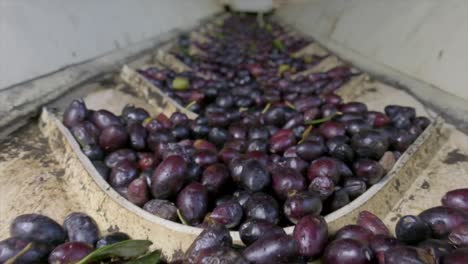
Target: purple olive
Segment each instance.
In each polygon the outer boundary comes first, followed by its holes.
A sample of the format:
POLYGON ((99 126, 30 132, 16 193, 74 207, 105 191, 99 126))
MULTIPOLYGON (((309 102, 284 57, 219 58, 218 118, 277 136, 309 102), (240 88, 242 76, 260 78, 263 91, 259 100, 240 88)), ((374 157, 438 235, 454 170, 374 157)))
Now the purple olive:
POLYGON ((65 218, 63 226, 68 235, 68 240, 71 242, 83 242, 93 246, 99 238, 100 234, 99 229, 95 221, 89 216, 83 213, 74 212, 70 214, 65 218))
POLYGON ((383 155, 388 149, 389 145, 387 138, 377 131, 373 130, 368 130, 355 134, 352 138, 351 142, 351 146, 355 151, 358 156, 362 158, 380 159, 383 155))
POLYGON ((275 193, 280 199, 284 200, 288 197, 288 193, 292 191, 300 191, 305 190, 306 186, 306 181, 304 177, 298 172, 292 169, 288 168, 283 168, 276 170, 272 173, 272 186, 275 193))
POLYGON ((310 183, 308 190, 315 193, 319 195, 319 197, 323 200, 325 200, 332 195, 335 189, 335 185, 332 179, 328 177, 324 176, 318 176, 313 179, 310 183))
POLYGON ((128 134, 123 126, 119 125, 110 125, 103 129, 100 135, 99 140, 99 145, 103 150, 107 152, 111 152, 124 147, 127 143, 128 139, 128 134))
POLYGON ((208 192, 216 194, 222 192, 228 181, 230 177, 228 168, 224 165, 220 163, 215 163, 205 168, 200 182, 204 185, 208 192))
POLYGON ((468 247, 468 222, 466 222, 459 225, 452 230, 448 236, 448 240, 454 245, 457 247, 468 247))
POLYGON ((385 235, 377 234, 379 235, 376 235, 372 236, 369 242, 369 247, 372 251, 376 260, 380 263, 384 264, 385 252, 394 247, 398 246, 403 245, 398 239, 385 235))
POLYGON ((175 156, 170 156, 163 160, 154 171, 151 178, 152 179, 151 186, 151 191, 153 195, 156 199, 163 199, 168 198, 174 195, 181 189, 184 182, 185 174, 187 170, 187 165, 185 161, 182 157, 173 155, 175 156))
POLYGON ((174 203, 171 202, 167 200, 152 199, 144 204, 143 209, 147 211, 152 214, 162 218, 165 219, 173 221, 177 221, 178 218, 177 213, 177 208, 174 203))
POLYGON ((435 238, 439 238, 447 236, 454 228, 464 222, 468 222, 468 215, 461 211, 453 208, 442 206, 438 206, 426 210, 419 214, 419 217, 426 223, 431 227, 432 233, 435 238))
POLYGON ((462 210, 468 213, 468 188, 464 188, 466 189, 460 189, 452 190, 446 193, 442 199, 441 201, 443 205, 449 207, 462 210))
POLYGON ((374 234, 367 229, 361 226, 357 225, 346 225, 338 230, 335 235, 335 239, 337 240, 342 239, 352 239, 360 242, 365 245, 368 245, 370 240, 373 235, 374 234))
POLYGON ((49 263, 64 264, 71 264, 76 263, 87 256, 94 250, 93 247, 88 244, 81 242, 69 242, 62 244, 55 248, 50 254, 48 259, 49 263))
POLYGON ((196 259, 189 263, 200 264, 225 263, 240 264, 246 264, 250 263, 245 260, 245 259, 240 253, 233 249, 228 247, 218 246, 212 247, 200 250, 200 251, 196 259))
POLYGON ((271 178, 269 174, 264 167, 259 161, 252 159, 247 159, 242 166, 242 171, 239 176, 240 184, 242 187, 253 192, 260 191, 267 187, 271 183, 271 178))
POLYGON ((248 220, 241 225, 239 229, 239 234, 242 241, 246 246, 248 246, 256 241, 261 238, 281 234, 286 235, 285 230, 280 227, 265 220, 253 219, 248 220))
POLYGON ((109 153, 106 157, 104 161, 107 167, 112 168, 116 166, 120 161, 127 160, 132 162, 136 162, 137 158, 137 154, 134 150, 130 149, 120 149, 113 152, 109 153))
POLYGON ((411 215, 407 215, 400 218, 396 225, 395 230, 396 235, 399 240, 408 244, 414 244, 422 241, 431 237, 431 230, 428 224, 421 219, 420 217, 411 215))
POLYGON ((358 216, 357 223, 360 226, 368 230, 374 234, 375 235, 383 235, 390 236, 390 232, 389 230, 380 218, 368 211, 361 211, 358 216))
POLYGON ((147 132, 144 127, 141 124, 135 123, 128 126, 127 131, 129 136, 130 146, 134 149, 138 150, 142 150, 145 149, 146 145, 147 132))
POLYGON ((380 180, 384 175, 384 170, 382 166, 379 162, 373 160, 367 159, 358 159, 353 165, 354 171, 357 177, 363 180, 370 185, 372 185, 380 181, 380 180))
POLYGON ((307 215, 319 215, 322 209, 322 202, 320 198, 317 194, 310 192, 304 191, 299 192, 295 192, 290 195, 287 199, 284 204, 283 210, 285 215, 292 223, 296 223, 303 217, 307 215))
POLYGON ((406 246, 399 246, 388 249, 385 253, 385 264, 399 264, 403 263, 420 264, 437 264, 435 257, 431 255, 429 251, 422 249, 414 247, 406 246))
POLYGON ((191 264, 196 262, 202 251, 213 247, 218 246, 224 247, 224 246, 228 247, 232 246, 232 239, 227 228, 222 225, 218 224, 211 224, 200 233, 197 237, 192 243, 185 253, 185 258, 187 262, 191 264))
POLYGON ((361 179, 359 179, 355 177, 351 177, 345 179, 342 187, 348 194, 351 199, 355 199, 357 197, 361 195, 367 190, 367 186, 365 181, 361 179))
POLYGON ((17 217, 13 220, 10 229, 10 235, 17 238, 28 241, 34 241, 54 246, 60 244, 64 242, 66 238, 66 233, 62 227, 56 222, 49 217, 37 214, 25 214, 17 217))
POLYGON ((245 249, 242 253, 246 260, 252 263, 260 264, 283 263, 294 263, 298 256, 298 249, 295 241, 292 237, 282 234, 277 235, 269 236, 260 239, 256 241, 245 249))
POLYGON ((365 245, 358 241, 353 239, 340 239, 334 241, 327 245, 322 259, 322 263, 327 264, 370 264, 372 260, 372 254, 369 248, 368 249, 365 245))
POLYGON ((88 111, 85 104, 82 100, 73 100, 72 102, 64 112, 63 117, 63 122, 66 127, 70 128, 77 125, 83 121, 84 121, 87 115, 88 115, 88 111))
POLYGON ((143 122, 146 119, 150 117, 149 113, 144 109, 143 108, 135 107, 132 105, 126 105, 122 110, 122 111, 121 115, 126 124, 139 123, 143 122))
POLYGON ((230 200, 232 201, 227 201, 215 207, 213 211, 210 215, 210 218, 219 223, 224 225, 230 229, 236 227, 241 222, 243 215, 243 210, 240 204, 236 201, 230 200))
POLYGON ((448 242, 444 240, 432 239, 428 239, 426 240, 421 242, 416 246, 419 248, 425 249, 425 250, 430 252, 430 254, 436 258, 437 262, 437 263, 441 263, 443 257, 448 254, 455 250, 455 248, 448 242))
POLYGON ((326 222, 324 218, 320 216, 307 215, 299 220, 294 228, 293 235, 298 247, 300 255, 310 258, 315 258, 321 255, 326 245, 328 238, 328 227, 326 222))
POLYGON ((460 248, 450 253, 442 258, 442 263, 447 264, 464 264, 467 262, 468 256, 468 248, 460 248))
POLYGON ((99 110, 93 112, 90 117, 90 121, 96 125, 100 130, 103 130, 108 127, 113 126, 122 126, 122 124, 119 118, 112 113, 106 110, 99 110))
MULTIPOLYGON (((22 263, 26 264, 43 263, 46 259, 51 250, 50 246, 43 243, 38 242, 34 242, 31 248, 18 258, 14 263, 22 263)), ((14 237, 13 237, 0 241, 0 263, 4 263, 16 255, 22 250, 30 243, 29 241, 14 237)))
POLYGON ((115 233, 111 233, 104 236, 96 242, 96 248, 100 248, 106 246, 131 239, 130 236, 125 233, 121 232, 113 232, 115 233))
POLYGON ((201 183, 193 182, 188 185, 181 190, 178 195, 176 204, 182 216, 187 223, 191 225, 195 225, 200 224, 207 211, 208 207, 208 194, 205 188, 201 183))
POLYGON ((279 219, 279 210, 277 202, 274 198, 264 193, 253 193, 247 201, 245 205, 245 213, 248 219, 259 219, 268 221, 274 224, 278 223, 279 219))
POLYGON ((134 204, 139 206, 143 206, 150 198, 150 193, 146 178, 140 176, 132 181, 128 186, 127 193, 127 199, 134 204))
POLYGON ((132 181, 138 177, 138 171, 135 163, 132 162, 128 160, 123 160, 116 164, 118 165, 113 167, 109 176, 109 184, 113 187, 117 188, 118 187, 127 187, 132 181))

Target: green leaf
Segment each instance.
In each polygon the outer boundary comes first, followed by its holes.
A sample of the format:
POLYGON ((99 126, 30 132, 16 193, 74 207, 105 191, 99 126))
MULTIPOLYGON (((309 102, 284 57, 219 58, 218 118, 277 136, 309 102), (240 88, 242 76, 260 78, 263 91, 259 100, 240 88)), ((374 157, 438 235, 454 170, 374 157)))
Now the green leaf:
POLYGON ((278 68, 278 74, 281 75, 285 72, 289 70, 290 70, 290 66, 286 64, 281 64, 278 68))
POLYGON ((184 77, 179 76, 175 78, 174 78, 172 82, 173 89, 178 90, 185 90, 189 88, 189 81, 188 79, 184 77))
POLYGON ((283 48, 285 48, 283 44, 279 39, 275 39, 274 41, 273 39, 273 46, 278 49, 283 50, 285 49, 283 48))
POLYGON ((176 209, 178 210, 176 211, 179 219, 180 220, 182 224, 187 225, 189 225, 182 215, 180 211, 181 210, 176 209))
POLYGON ((93 252, 77 263, 78 264, 84 264, 91 263, 95 262, 99 260, 113 257, 132 258, 137 257, 144 254, 148 251, 149 247, 152 243, 151 241, 147 240, 128 240, 109 245, 98 249, 93 252))
POLYGON ((161 256, 161 252, 158 250, 156 250, 136 259, 132 260, 127 262, 127 264, 158 264, 160 261, 161 256))

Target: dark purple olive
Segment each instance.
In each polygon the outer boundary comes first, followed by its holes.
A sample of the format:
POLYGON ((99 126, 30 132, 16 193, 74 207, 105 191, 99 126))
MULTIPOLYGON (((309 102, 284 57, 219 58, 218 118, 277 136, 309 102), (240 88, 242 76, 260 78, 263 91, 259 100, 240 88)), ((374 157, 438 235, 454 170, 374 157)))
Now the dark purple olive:
POLYGON ((380 218, 368 211, 361 211, 358 215, 357 224, 362 227, 370 231, 372 234, 377 235, 383 235, 390 236, 390 232, 389 230, 380 218))
POLYGON ((272 186, 275 193, 280 199, 284 200, 288 197, 288 193, 292 191, 301 191, 306 189, 306 181, 304 177, 300 173, 295 170, 288 168, 280 168, 282 169, 275 170, 272 174, 272 186))
POLYGON ((319 215, 322 209, 322 202, 320 198, 317 194, 310 192, 304 191, 299 192, 293 192, 287 199, 284 204, 283 210, 285 215, 291 222, 295 224, 303 217, 307 215, 319 215))
POLYGON ((364 113, 368 111, 367 107, 364 103, 356 102, 347 102, 349 103, 342 104, 340 107, 340 111, 344 113, 364 113))
POLYGON ((99 110, 93 112, 90 117, 90 121, 96 125, 100 130, 103 130, 108 127, 113 126, 122 126, 122 124, 120 120, 117 116, 110 112, 106 110, 99 110))
POLYGON ((245 213, 248 219, 259 219, 268 221, 274 224, 278 223, 279 219, 279 210, 277 201, 272 197, 264 193, 255 193, 251 195, 251 196, 247 201, 245 205, 245 213))
POLYGON ((431 230, 428 224, 422 220, 418 216, 408 215, 400 218, 396 225, 395 229, 396 237, 400 240, 408 244, 415 244, 431 237, 431 230))
POLYGON ((355 177, 351 177, 345 179, 342 187, 348 194, 351 199, 355 199, 356 198, 362 194, 367 190, 367 187, 366 182, 361 179, 359 179, 355 177))
POLYGON ((380 181, 380 180, 384 175, 384 170, 382 166, 379 162, 373 160, 367 159, 359 159, 353 164, 353 168, 355 173, 358 178, 363 180, 370 185, 372 185, 380 181))
POLYGON ((230 138, 230 136, 228 132, 228 131, 222 128, 214 127, 213 129, 212 127, 208 135, 208 139, 219 147, 222 147, 226 141, 227 142, 230 138))
POLYGON ((352 239, 340 239, 334 241, 327 245, 322 260, 322 264, 370 264, 372 260, 372 254, 369 248, 360 242, 356 240, 352 239))
POLYGON ((297 111, 303 112, 311 108, 317 107, 321 105, 322 104, 322 100, 320 97, 316 96, 309 96, 297 100, 294 102, 294 106, 297 111))
POLYGON ((364 244, 364 245, 368 245, 370 239, 373 235, 373 233, 367 229, 361 226, 357 225, 346 225, 338 230, 335 235, 335 239, 337 240, 342 239, 351 239, 356 240, 364 244))
POLYGON ((92 161, 93 164, 97 171, 102 177, 103 179, 107 181, 109 176, 110 170, 102 161, 92 161))
POLYGON ((316 142, 306 141, 302 143, 297 145, 297 147, 296 151, 298 156, 303 159, 307 161, 311 161, 318 158, 323 155, 326 151, 326 146, 322 143, 316 142))
POLYGON ((426 129, 430 124, 431 122, 427 117, 419 116, 421 117, 416 117, 413 122, 413 124, 417 126, 422 130, 426 129))
POLYGON ((281 166, 283 166, 287 168, 290 168, 297 171, 302 174, 305 173, 309 164, 305 161, 297 157, 292 157, 294 158, 286 158, 283 160, 279 162, 281 166))
POLYGON ((83 213, 74 212, 70 214, 65 218, 63 226, 68 236, 68 240, 71 242, 83 242, 93 246, 99 238, 100 234, 99 229, 95 221, 89 216, 83 213))
POLYGON ((345 123, 346 131, 349 135, 353 135, 366 131, 371 130, 372 128, 371 124, 361 119, 355 119, 357 120, 352 120, 348 121, 345 123))
POLYGON ((126 105, 122 110, 121 117, 122 117, 126 124, 139 123, 143 122, 146 119, 150 117, 149 113, 144 109, 143 108, 135 107, 132 105, 126 105))
POLYGON ((380 159, 383 155, 388 149, 389 145, 387 138, 377 131, 373 130, 367 130, 369 131, 364 131, 354 135, 351 141, 351 146, 359 157, 363 158, 380 159))
POLYGON ((249 140, 262 139, 267 140, 269 137, 269 133, 267 128, 265 127, 253 127, 249 129, 248 136, 249 140))
POLYGON ((207 211, 208 207, 208 194, 205 188, 201 183, 193 182, 188 185, 181 190, 178 195, 176 204, 182 216, 187 223, 191 225, 195 225, 200 224, 207 211))
POLYGON ((198 165, 202 167, 205 167, 218 162, 218 157, 216 153, 216 152, 208 150, 198 150, 194 153, 193 157, 193 161, 198 165))
POLYGON ((135 163, 132 162, 128 160, 123 160, 116 164, 117 165, 112 168, 109 178, 109 184, 113 187, 117 188, 118 187, 127 187, 132 181, 138 177, 138 171, 135 163))
POLYGON ((308 190, 317 194, 323 201, 332 195, 335 189, 335 185, 332 179, 328 177, 324 176, 318 176, 313 179, 310 183, 308 190))
POLYGON ((247 149, 248 152, 254 151, 267 152, 268 150, 268 142, 265 140, 260 139, 256 139, 248 142, 247 149))
POLYGON ((244 209, 248 200, 251 197, 252 193, 248 191, 243 191, 242 190, 234 192, 233 197, 244 209))
POLYGON ((464 247, 468 247, 468 222, 466 222, 459 225, 452 230, 448 236, 448 240, 454 245, 458 248, 464 247))
POLYGON ((224 188, 228 182, 229 178, 230 178, 228 168, 224 165, 220 163, 216 163, 209 166, 203 171, 203 174, 200 182, 204 185, 208 192, 216 194, 222 192, 224 188))
POLYGON ((397 246, 390 249, 386 251, 384 255, 385 264, 400 264, 404 263, 415 264, 437 264, 435 257, 431 255, 431 253, 427 250, 419 248, 407 246, 397 246))
POLYGON ((272 135, 269 141, 270 151, 272 153, 282 153, 287 149, 292 146, 296 144, 296 139, 292 130, 288 129, 281 129, 276 132, 276 133, 272 135))
POLYGON ((253 192, 260 191, 267 187, 271 183, 271 178, 269 174, 264 167, 260 162, 254 159, 249 159, 244 162, 242 166, 242 170, 239 176, 240 185, 244 188, 253 192))
POLYGON ((96 242, 96 248, 100 248, 106 246, 131 239, 130 236, 125 233, 121 232, 113 232, 115 233, 111 233, 104 236, 96 242))
POLYGON ((196 263, 196 261, 201 254, 201 251, 210 248, 217 246, 228 247, 232 246, 232 239, 227 228, 220 224, 215 224, 210 225, 202 231, 192 243, 185 253, 185 260, 191 264, 196 263))
POLYGON ((123 147, 127 144, 128 138, 128 134, 123 126, 119 125, 110 125, 103 129, 101 135, 100 133, 99 141, 99 145, 104 151, 109 152, 119 149, 123 147))
POLYGON ((177 213, 177 207, 171 202, 167 200, 151 199, 153 200, 151 200, 144 204, 143 209, 147 211, 152 214, 162 218, 165 219, 173 221, 177 221, 178 218, 177 213))
POLYGON ((462 210, 468 213, 468 188, 464 188, 466 189, 460 189, 452 190, 446 193, 442 199, 441 202, 443 205, 449 207, 462 210))
POLYGON ((424 249, 430 252, 430 254, 436 258, 437 262, 437 263, 441 263, 443 257, 451 252, 455 249, 450 243, 444 240, 433 239, 429 239, 419 243, 416 247, 424 249))
POLYGON ((344 125, 338 122, 330 121, 328 121, 319 126, 319 130, 322 136, 323 136, 327 139, 330 139, 337 136, 343 136, 346 134, 346 130, 344 125))
POLYGON ((186 174, 187 169, 187 165, 185 161, 182 157, 178 156, 169 156, 161 162, 158 166, 154 171, 152 175, 151 192, 156 199, 163 199, 168 198, 174 195, 182 188, 186 174))
POLYGON ((81 242, 68 242, 63 244, 62 244, 55 248, 50 254, 48 259, 49 263, 60 264, 71 264, 76 263, 94 251, 94 248, 88 244, 81 242))
POLYGON ((463 264, 467 263, 468 257, 468 248, 460 248, 443 257, 442 259, 442 263, 445 264, 463 264))
POLYGON ((230 164, 230 163, 232 160, 240 158, 241 154, 240 152, 232 148, 228 147, 224 147, 218 154, 220 158, 221 161, 225 164, 230 164))
POLYGON ((431 227, 432 233, 435 238, 439 238, 447 236, 454 228, 464 222, 468 222, 468 216, 462 211, 453 208, 442 206, 438 206, 426 210, 419 214, 419 217, 431 227))
POLYGON ((261 238, 282 234, 284 235, 286 234, 283 228, 280 227, 265 220, 251 219, 243 223, 239 228, 239 234, 242 241, 247 247, 256 241, 261 238))
MULTIPOLYGON (((30 264, 39 263, 43 263, 46 259, 51 250, 50 246, 43 243, 38 242, 34 242, 31 248, 18 258, 14 263, 30 264)), ((15 237, 11 237, 0 242, 0 263, 4 263, 16 255, 27 246, 30 242, 28 240, 24 240, 15 237)))
POLYGON ((146 145, 147 132, 144 127, 141 124, 135 123, 128 126, 127 131, 129 135, 130 146, 134 149, 138 150, 142 150, 145 149, 146 145))
POLYGON ((297 244, 299 251, 300 255, 310 258, 315 258, 321 255, 325 247, 328 240, 328 227, 326 222, 324 218, 321 216, 308 215, 303 217, 299 220, 294 228, 293 237, 297 244))
POLYGON ((215 263, 238 264, 249 264, 242 255, 234 249, 228 247, 216 246, 208 248, 204 249, 199 252, 197 259, 189 263, 200 264, 211 264, 215 263))
POLYGON ((340 189, 336 191, 335 191, 333 195, 329 198, 329 203, 327 207, 331 212, 335 211, 345 206, 351 202, 349 201, 351 201, 347 192, 345 189, 340 189))
POLYGON ((144 177, 139 177, 135 179, 128 185, 127 194, 127 199, 134 204, 139 206, 143 206, 150 198, 150 193, 146 178, 144 177))
POLYGON ((82 100, 73 100, 64 112, 63 117, 63 122, 66 127, 70 128, 84 121, 88 114, 88 111, 85 104, 82 100))
POLYGON ((246 248, 242 253, 246 260, 252 263, 260 264, 283 263, 294 263, 298 256, 298 250, 296 242, 289 236, 282 234, 261 238, 256 241, 246 248))
POLYGON ((24 214, 15 218, 12 222, 10 228, 10 235, 26 241, 34 241, 54 246, 60 244, 64 242, 66 238, 66 233, 62 227, 56 222, 49 217, 37 214, 24 214))
POLYGON ((385 252, 391 248, 398 246, 403 245, 400 241, 393 237, 388 236, 379 234, 380 235, 375 235, 370 238, 369 243, 369 247, 373 253, 373 254, 375 258, 378 262, 380 264, 384 264, 385 252))
POLYGON ((137 158, 137 154, 134 150, 130 149, 119 149, 107 155, 104 161, 107 167, 112 168, 116 166, 120 161, 127 160, 132 162, 136 162, 137 158))
POLYGON ((223 203, 215 207, 210 215, 210 218, 219 223, 225 226, 230 229, 236 227, 241 222, 243 215, 243 210, 241 206, 237 201, 232 200, 223 203))
POLYGON ((189 118, 184 113, 178 112, 174 112, 170 117, 170 119, 172 123, 174 126, 181 125, 185 125, 189 123, 189 118))
POLYGON ((336 159, 331 158, 327 157, 323 157, 313 161, 309 167, 307 175, 309 180, 311 181, 315 178, 321 176, 327 177, 333 180, 334 183, 338 183, 340 180, 340 172, 338 166, 339 165, 336 159))
POLYGON ((85 121, 78 124, 77 124, 70 128, 70 131, 82 148, 89 145, 95 145, 98 143, 99 137, 99 131, 91 122, 85 121))
POLYGON ((88 146, 84 146, 82 150, 84 155, 88 157, 91 161, 95 161, 102 160, 104 157, 104 153, 102 149, 97 145, 86 145, 88 146))

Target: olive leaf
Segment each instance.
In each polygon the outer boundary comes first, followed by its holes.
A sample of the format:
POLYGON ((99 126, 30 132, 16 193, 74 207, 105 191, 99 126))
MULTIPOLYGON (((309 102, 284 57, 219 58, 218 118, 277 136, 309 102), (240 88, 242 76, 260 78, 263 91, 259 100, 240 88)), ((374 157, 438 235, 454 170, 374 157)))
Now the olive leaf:
POLYGON ((286 49, 285 48, 282 42, 280 41, 282 40, 276 39, 274 40, 273 41, 273 46, 278 49, 282 50, 286 49))
POLYGON ((76 264, 85 264, 94 262, 103 259, 113 257, 133 258, 140 256, 144 254, 148 251, 149 247, 152 243, 151 241, 147 240, 127 240, 113 244, 97 249, 76 264))
POLYGON ((158 264, 160 261, 161 255, 161 251, 157 250, 156 250, 136 259, 132 260, 127 262, 127 264, 158 264))

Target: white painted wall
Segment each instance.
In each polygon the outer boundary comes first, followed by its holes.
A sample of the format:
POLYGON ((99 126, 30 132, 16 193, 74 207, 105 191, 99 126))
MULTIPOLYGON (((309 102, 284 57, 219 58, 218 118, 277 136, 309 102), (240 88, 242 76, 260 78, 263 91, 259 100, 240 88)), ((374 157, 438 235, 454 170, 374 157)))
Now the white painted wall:
POLYGON ((303 1, 292 1, 278 10, 279 16, 296 27, 312 36, 319 36, 370 59, 418 79, 434 85, 452 94, 468 100, 468 0, 395 0, 391 1, 379 0, 305 0, 303 1))
POLYGON ((103 54, 117 48, 122 48, 176 28, 193 26, 200 19, 221 11, 220 6, 213 0, 65 0, 0 0, 0 89, 56 70, 65 66, 87 60, 103 54))

